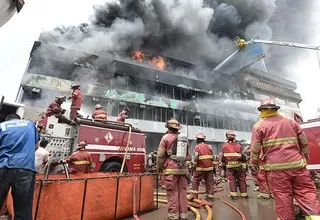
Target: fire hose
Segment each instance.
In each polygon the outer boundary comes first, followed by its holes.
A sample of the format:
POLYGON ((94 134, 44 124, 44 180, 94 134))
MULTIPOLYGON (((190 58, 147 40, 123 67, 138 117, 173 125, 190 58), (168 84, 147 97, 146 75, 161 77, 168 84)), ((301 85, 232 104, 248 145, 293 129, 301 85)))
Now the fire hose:
MULTIPOLYGON (((205 209, 206 208, 208 214, 206 220, 212 220, 213 218, 213 214, 210 206, 209 205, 205 205, 205 209)), ((197 199, 195 199, 191 200, 199 204, 199 208, 202 206, 200 205, 204 203, 202 201, 197 199)), ((154 193, 154 195, 162 196, 166 196, 168 194, 164 193, 154 193)), ((197 194, 205 194, 205 192, 201 191, 202 192, 197 192, 197 194)), ((189 206, 191 206, 190 204, 192 203, 189 203, 189 206)), ((190 192, 191 191, 187 192, 190 193, 190 192)), ((159 202, 161 201, 159 200, 158 200, 159 202)))
POLYGON ((242 220, 246 220, 246 216, 237 208, 231 204, 223 200, 216 196, 213 197, 217 199, 226 205, 230 207, 240 214, 240 215, 242 219, 242 220))
POLYGON ((129 126, 129 134, 126 147, 125 149, 125 153, 121 168, 120 173, 123 173, 123 171, 127 157, 127 155, 131 139, 132 127, 131 123, 130 125, 126 125, 129 126))
MULTIPOLYGON (((188 205, 188 209, 189 209, 194 213, 196 217, 195 220, 200 220, 201 218, 201 216, 198 210, 191 205, 188 205)), ((155 202, 166 203, 168 203, 167 200, 158 199, 154 199, 155 202)))

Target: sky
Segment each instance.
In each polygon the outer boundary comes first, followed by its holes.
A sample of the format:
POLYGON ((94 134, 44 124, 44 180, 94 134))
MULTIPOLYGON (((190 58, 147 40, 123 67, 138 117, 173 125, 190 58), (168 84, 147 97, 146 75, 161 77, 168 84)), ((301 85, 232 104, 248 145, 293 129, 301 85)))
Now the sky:
MULTIPOLYGON (((34 41, 38 39, 40 32, 47 30, 51 30, 55 27, 61 25, 77 25, 83 22, 87 22, 92 12, 92 5, 104 2, 104 0, 78 1, 80 0, 25 0, 26 4, 19 14, 14 15, 10 21, 0 28, 0 95, 4 95, 7 101, 14 101, 18 90, 21 79, 29 58, 29 54, 34 41)), ((297 90, 302 96, 303 101, 300 106, 305 120, 313 118, 317 115, 317 108, 320 107, 320 100, 318 94, 320 94, 320 69, 315 51, 304 52, 294 63, 287 66, 286 69, 290 74, 289 78, 295 81, 299 85, 297 90)), ((312 28, 307 29, 311 32, 308 42, 299 42, 302 43, 320 45, 320 22, 315 22, 320 20, 320 14, 316 12, 320 11, 320 1, 314 0, 313 11, 310 12, 309 18, 306 24, 312 28)), ((281 51, 282 47, 277 48, 281 51)), ((296 33, 287 33, 291 35, 296 33)), ((286 41, 286 39, 281 40, 286 41)))

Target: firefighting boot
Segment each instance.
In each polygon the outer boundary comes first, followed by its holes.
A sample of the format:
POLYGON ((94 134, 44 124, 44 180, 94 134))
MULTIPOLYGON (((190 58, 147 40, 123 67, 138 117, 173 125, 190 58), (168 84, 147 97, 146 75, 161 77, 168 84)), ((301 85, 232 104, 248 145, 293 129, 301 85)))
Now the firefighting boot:
POLYGON ((240 194, 241 198, 246 199, 248 199, 249 198, 247 193, 242 193, 240 194))
POLYGON ((238 195, 237 192, 230 192, 229 197, 234 200, 237 200, 238 199, 238 195))
POLYGON ((270 194, 266 193, 261 193, 260 191, 260 193, 257 197, 260 199, 271 199, 271 198, 270 194))

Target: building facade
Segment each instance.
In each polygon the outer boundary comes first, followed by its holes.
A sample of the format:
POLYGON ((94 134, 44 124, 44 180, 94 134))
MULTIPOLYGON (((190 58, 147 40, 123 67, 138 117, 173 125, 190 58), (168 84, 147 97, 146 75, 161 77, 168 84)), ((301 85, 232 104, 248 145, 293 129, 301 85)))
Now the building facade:
POLYGON ((225 133, 229 130, 235 130, 238 140, 249 140, 252 126, 258 119, 258 112, 256 108, 261 100, 269 97, 275 98, 276 102, 282 106, 282 113, 289 117, 293 117, 293 112, 299 113, 300 95, 294 92, 297 88, 295 83, 256 69, 247 68, 238 72, 232 76, 228 76, 221 73, 214 73, 210 70, 195 65, 170 58, 149 54, 116 59, 105 56, 94 55, 46 44, 36 41, 32 49, 27 67, 22 79, 17 101, 29 106, 26 110, 27 117, 36 120, 40 112, 46 108, 56 95, 70 95, 70 85, 76 82, 81 84, 81 88, 84 98, 83 107, 80 112, 84 115, 91 115, 96 104, 100 103, 108 113, 109 120, 114 120, 123 107, 126 106, 130 108, 130 117, 127 121, 145 132, 148 151, 156 149, 162 136, 166 130, 165 123, 169 118, 176 118, 183 126, 182 132, 187 134, 193 147, 196 134, 201 131, 206 134, 208 142, 213 145, 214 151, 219 152, 222 144, 225 140, 225 133))

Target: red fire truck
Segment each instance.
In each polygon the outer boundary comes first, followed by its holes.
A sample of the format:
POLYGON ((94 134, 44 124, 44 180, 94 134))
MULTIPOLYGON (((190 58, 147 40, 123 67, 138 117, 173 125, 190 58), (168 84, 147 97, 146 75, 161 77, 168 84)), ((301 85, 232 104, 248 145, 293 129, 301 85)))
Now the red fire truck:
POLYGON ((309 148, 309 155, 308 164, 307 168, 312 172, 314 171, 319 173, 320 169, 320 119, 315 119, 313 120, 308 120, 310 121, 300 123, 300 125, 304 132, 307 137, 309 148))
MULTIPOLYGON (((93 161, 96 165, 94 171, 97 172, 119 172, 127 149, 124 172, 136 172, 140 173, 146 171, 146 155, 145 136, 143 132, 136 128, 133 128, 131 124, 109 121, 101 122, 97 122, 90 119, 78 118, 76 121, 76 125, 71 125, 60 123, 58 123, 58 119, 54 117, 49 117, 46 122, 45 133, 41 136, 48 139, 49 143, 46 149, 50 152, 50 161, 56 161, 63 160, 76 150, 77 143, 82 140, 86 140, 88 144, 87 149, 91 154, 93 161)), ((16 113, 23 117, 23 105, 14 103, 7 103, 2 100, 2 104, 0 106, 0 117, 3 122, 5 116, 11 113, 16 113)), ((58 165, 55 170, 56 171, 62 168, 58 165)))

